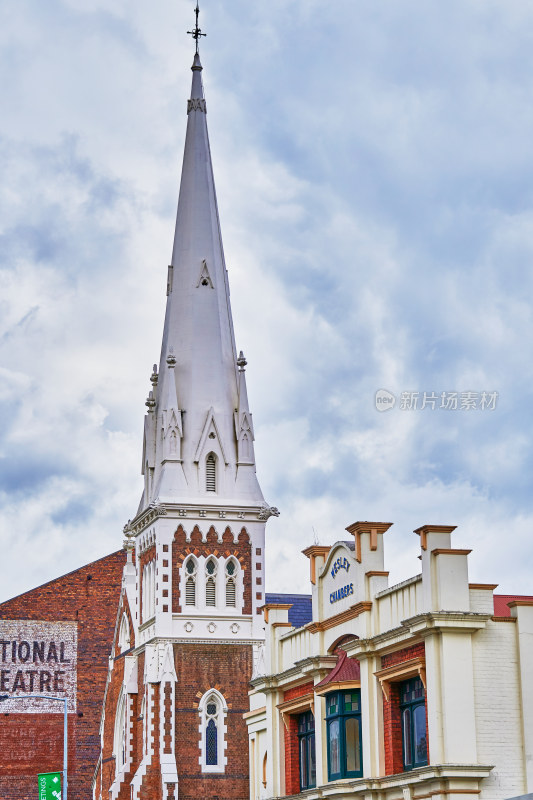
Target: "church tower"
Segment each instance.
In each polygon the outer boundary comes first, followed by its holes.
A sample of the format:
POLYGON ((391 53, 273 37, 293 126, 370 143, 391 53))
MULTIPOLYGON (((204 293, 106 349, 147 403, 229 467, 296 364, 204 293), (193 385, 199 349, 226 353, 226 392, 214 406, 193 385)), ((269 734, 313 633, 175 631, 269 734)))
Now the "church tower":
POLYGON ((265 502, 256 476, 253 421, 248 404, 244 353, 237 356, 211 158, 198 41, 201 34, 197 6, 191 95, 187 105, 187 128, 171 265, 168 269, 166 310, 159 366, 154 364, 145 420, 142 462, 144 489, 137 515, 124 527, 127 556, 101 726, 102 751, 93 789, 94 799, 127 800, 195 800, 206 797, 242 800, 248 797, 248 747, 246 727, 242 715, 248 708, 248 685, 264 636, 261 607, 264 603, 265 521, 278 511, 265 502))

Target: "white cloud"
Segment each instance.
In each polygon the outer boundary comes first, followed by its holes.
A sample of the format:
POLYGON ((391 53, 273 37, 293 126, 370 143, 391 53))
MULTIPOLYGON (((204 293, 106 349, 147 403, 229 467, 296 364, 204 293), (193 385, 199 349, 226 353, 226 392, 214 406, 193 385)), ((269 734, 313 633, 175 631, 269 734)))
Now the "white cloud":
MULTIPOLYGON (((299 552, 317 536, 328 543, 344 537, 347 523, 372 517, 396 523, 386 538, 393 580, 417 572, 417 538, 409 531, 426 522, 457 524, 456 541, 472 547, 472 578, 499 582, 504 591, 527 593, 531 557, 531 366, 526 344, 532 339, 531 290, 533 159, 530 138, 533 10, 525 3, 411 1, 399 5, 341 1, 330 16, 313 0, 256 4, 236 0, 231 5, 205 2, 201 22, 209 37, 202 44, 210 130, 238 344, 249 358, 248 383, 257 436, 258 470, 266 496, 283 514, 269 523, 267 589, 307 588, 307 564, 299 552), (403 391, 497 390, 500 396, 495 412, 376 412, 373 403, 376 388, 403 391)), ((166 265, 171 249, 190 78, 192 3, 112 0, 30 0, 0 12, 0 69, 5 90, 0 111, 0 281, 0 411, 2 415, 0 541, 4 553, 3 598, 120 547, 122 524, 135 513, 139 495, 143 403, 152 363, 158 360, 164 308, 166 265)))

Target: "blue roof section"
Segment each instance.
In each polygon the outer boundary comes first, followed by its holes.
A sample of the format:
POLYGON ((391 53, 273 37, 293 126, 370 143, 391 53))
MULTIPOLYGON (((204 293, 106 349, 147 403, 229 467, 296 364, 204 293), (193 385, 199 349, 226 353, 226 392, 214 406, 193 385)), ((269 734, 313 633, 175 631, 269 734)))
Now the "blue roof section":
POLYGON ((265 593, 265 604, 292 604, 292 608, 288 612, 288 617, 290 624, 297 628, 301 627, 312 621, 312 600, 311 595, 293 594, 277 594, 265 593))

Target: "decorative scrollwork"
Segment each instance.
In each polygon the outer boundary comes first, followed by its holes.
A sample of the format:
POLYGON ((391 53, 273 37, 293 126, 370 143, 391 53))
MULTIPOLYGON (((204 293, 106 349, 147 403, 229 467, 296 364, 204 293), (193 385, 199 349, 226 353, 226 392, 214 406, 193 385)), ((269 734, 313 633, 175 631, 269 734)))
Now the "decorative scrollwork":
POLYGON ((189 99, 187 106, 187 113, 198 110, 206 113, 206 103, 205 99, 201 98, 196 98, 194 99, 189 99))
POLYGON ((266 521, 272 516, 279 517, 280 513, 277 507, 271 506, 265 503, 261 508, 258 514, 258 519, 262 521, 266 521))

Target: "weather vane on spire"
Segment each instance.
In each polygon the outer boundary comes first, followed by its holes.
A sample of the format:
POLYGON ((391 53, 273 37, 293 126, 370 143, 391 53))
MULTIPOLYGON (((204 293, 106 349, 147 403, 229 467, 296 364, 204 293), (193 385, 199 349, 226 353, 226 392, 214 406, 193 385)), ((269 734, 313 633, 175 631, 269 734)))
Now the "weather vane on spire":
POLYGON ((202 36, 206 37, 206 34, 201 32, 201 29, 198 24, 198 20, 200 11, 199 6, 197 1, 195 10, 196 22, 194 30, 186 32, 190 35, 195 39, 196 45, 196 55, 199 51, 199 40, 202 36))

